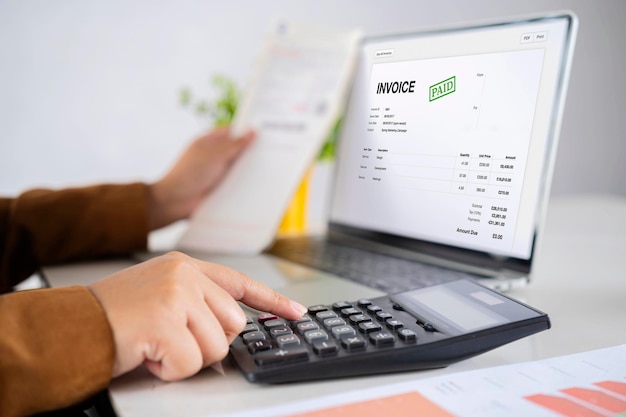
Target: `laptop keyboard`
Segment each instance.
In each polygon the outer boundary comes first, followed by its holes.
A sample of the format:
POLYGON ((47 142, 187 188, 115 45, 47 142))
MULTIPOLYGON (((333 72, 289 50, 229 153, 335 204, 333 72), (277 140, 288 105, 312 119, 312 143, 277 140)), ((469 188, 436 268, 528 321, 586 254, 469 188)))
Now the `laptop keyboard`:
POLYGON ((337 244, 327 241, 308 239, 289 239, 285 241, 278 241, 268 252, 293 262, 335 274, 390 294, 431 285, 462 279, 472 279, 476 276, 458 271, 361 249, 337 244))

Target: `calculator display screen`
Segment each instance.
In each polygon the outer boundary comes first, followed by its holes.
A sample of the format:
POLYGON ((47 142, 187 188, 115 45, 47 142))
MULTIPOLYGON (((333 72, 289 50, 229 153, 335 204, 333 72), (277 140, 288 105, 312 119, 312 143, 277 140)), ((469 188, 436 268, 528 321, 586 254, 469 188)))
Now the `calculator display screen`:
POLYGON ((442 321, 464 331, 471 331, 496 325, 509 321, 500 315, 481 306, 460 294, 449 290, 444 287, 439 286, 422 289, 405 294, 420 304, 429 314, 442 321))

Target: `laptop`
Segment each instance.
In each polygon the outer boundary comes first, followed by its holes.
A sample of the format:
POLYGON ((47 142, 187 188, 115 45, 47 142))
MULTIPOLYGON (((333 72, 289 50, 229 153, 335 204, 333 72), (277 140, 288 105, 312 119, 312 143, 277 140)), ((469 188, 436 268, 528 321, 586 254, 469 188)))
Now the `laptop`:
POLYGON ((393 293, 466 277, 503 292, 530 283, 533 261, 539 247, 577 28, 577 17, 567 12, 450 28, 365 38, 360 46, 353 85, 345 112, 337 150, 327 232, 324 236, 280 238, 266 252, 272 256, 345 278, 386 293, 393 293))

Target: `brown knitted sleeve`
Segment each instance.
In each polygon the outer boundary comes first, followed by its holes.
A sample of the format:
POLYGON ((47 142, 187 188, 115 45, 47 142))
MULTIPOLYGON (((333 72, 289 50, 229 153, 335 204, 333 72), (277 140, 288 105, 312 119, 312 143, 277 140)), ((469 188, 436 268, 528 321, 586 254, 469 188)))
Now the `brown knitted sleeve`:
POLYGON ((105 185, 59 190, 31 190, 14 199, 0 199, 0 294, 11 291, 12 286, 31 275, 40 266, 63 262, 122 255, 146 247, 148 231, 147 210, 147 185, 140 183, 105 185))
POLYGON ((86 399, 107 387, 110 382, 115 354, 113 335, 104 312, 96 299, 86 287, 75 287, 24 291, 0 296, 0 416, 17 416, 66 407, 86 399))

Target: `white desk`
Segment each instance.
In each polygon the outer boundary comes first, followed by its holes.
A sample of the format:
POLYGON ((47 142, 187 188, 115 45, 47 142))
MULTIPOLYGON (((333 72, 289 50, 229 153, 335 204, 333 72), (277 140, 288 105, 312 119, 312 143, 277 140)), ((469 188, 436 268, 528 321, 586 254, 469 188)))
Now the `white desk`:
MULTIPOLYGON (((547 227, 539 250, 532 285, 509 294, 550 314, 553 328, 445 369, 321 382, 265 386, 248 383, 230 364, 224 363, 224 376, 210 368, 185 381, 173 383, 161 382, 142 368, 114 380, 109 391, 119 416, 208 416, 249 410, 251 415, 256 407, 318 397, 322 395, 395 382, 449 373, 546 358, 626 343, 624 324, 626 317, 626 273, 623 266, 626 255, 626 199, 608 196, 587 196, 554 199, 550 202, 547 227)), ((130 265, 130 261, 122 260, 45 268, 45 273, 53 286, 84 284, 130 265)), ((310 278, 303 274, 299 291, 288 285, 286 293, 297 297, 306 304, 374 296, 376 291, 348 283, 340 285, 332 295, 315 293, 307 283, 310 278)), ((269 284, 281 287, 285 282, 273 280, 270 268, 254 276, 258 279, 267 279, 269 284)))

